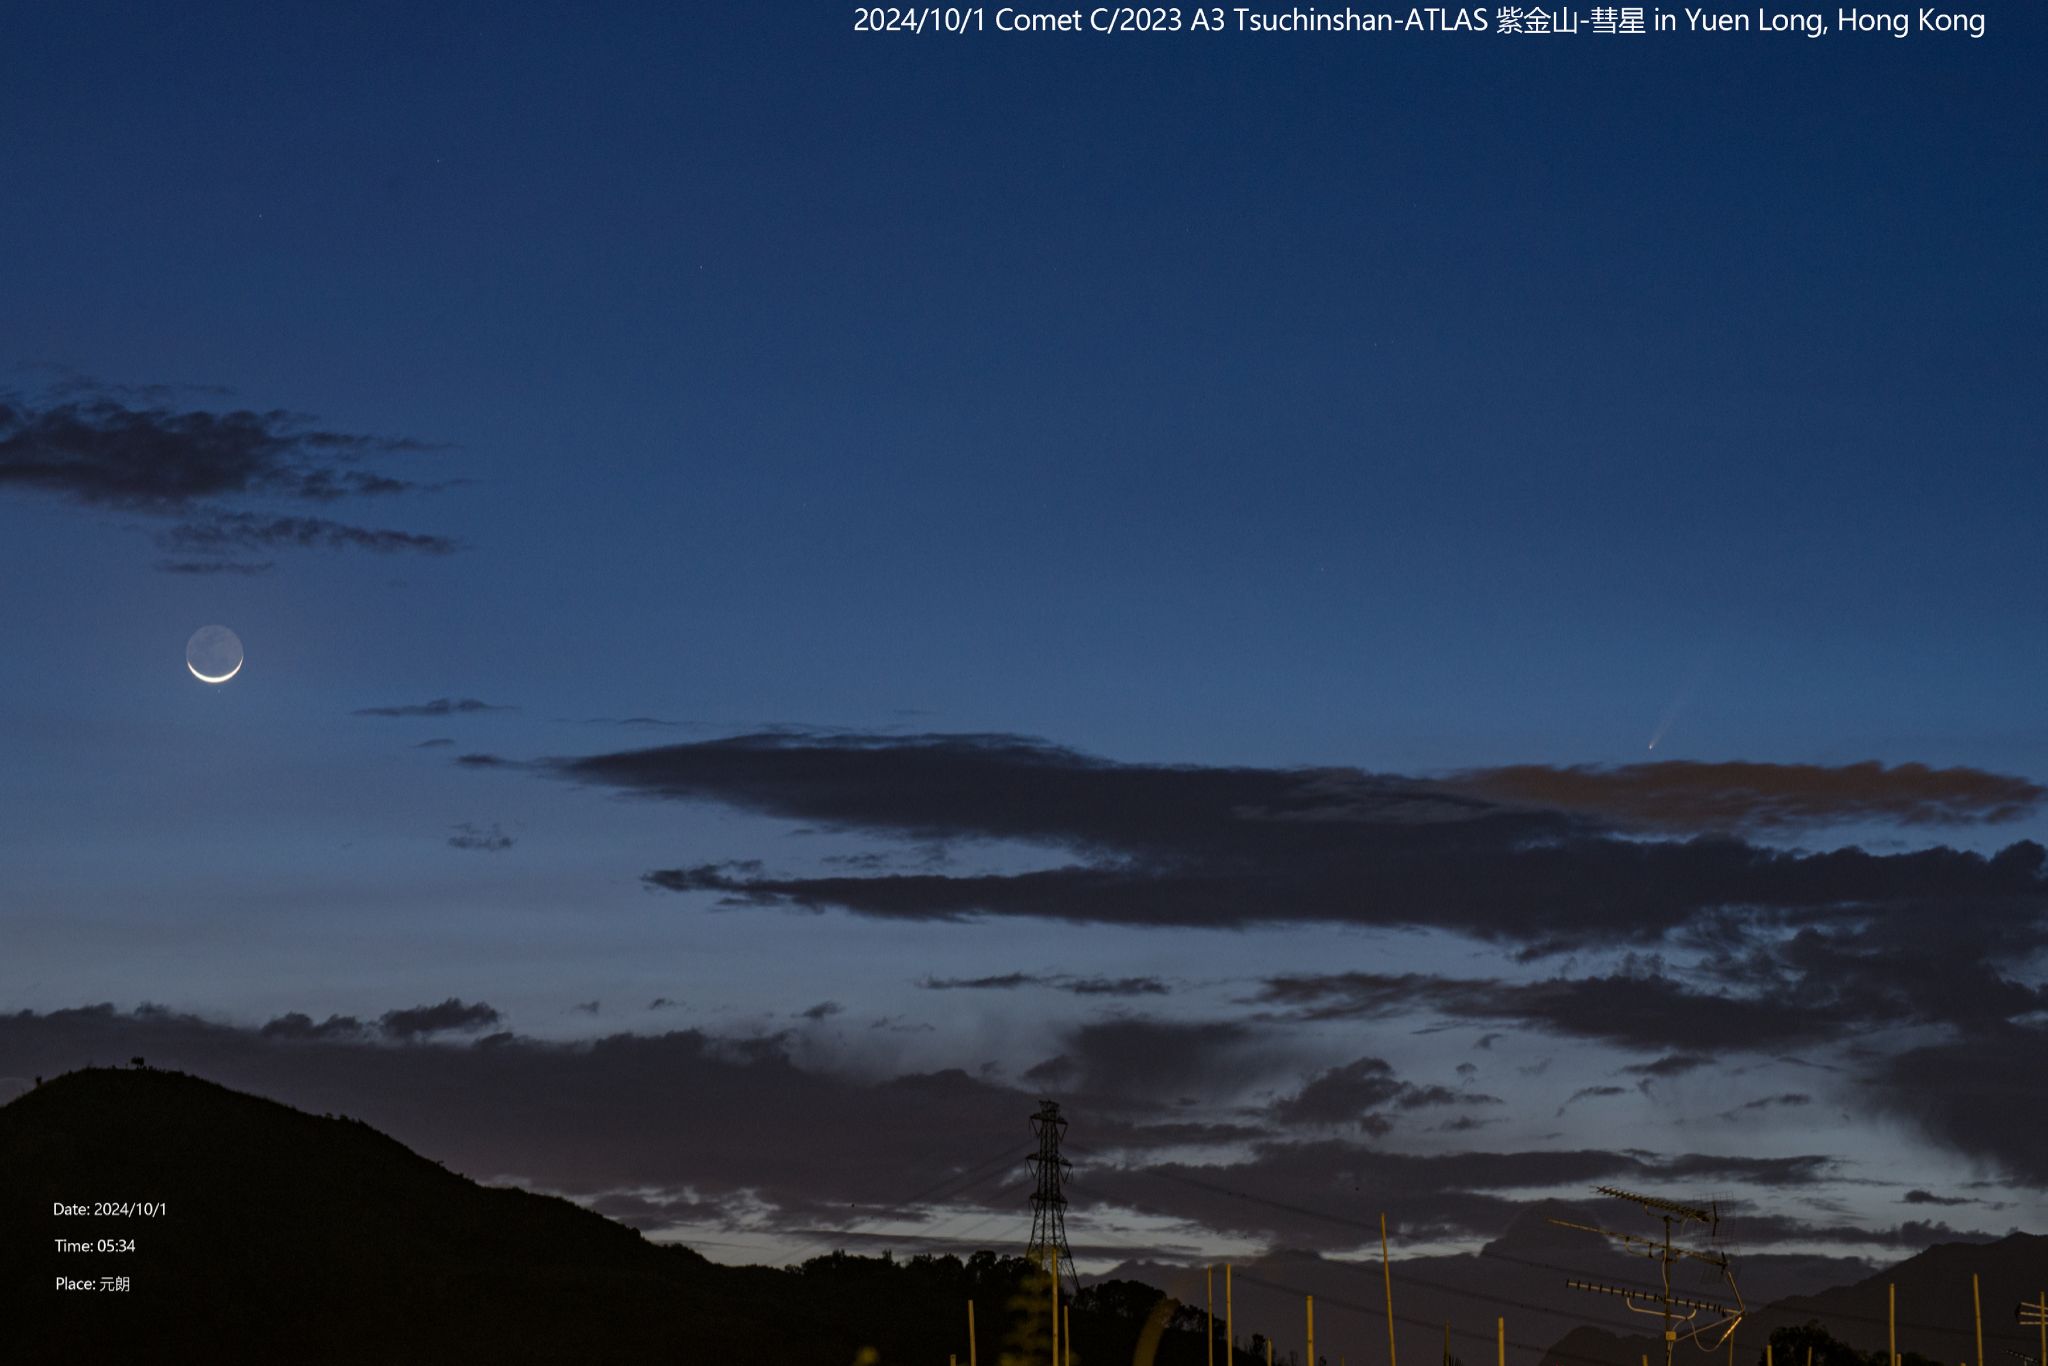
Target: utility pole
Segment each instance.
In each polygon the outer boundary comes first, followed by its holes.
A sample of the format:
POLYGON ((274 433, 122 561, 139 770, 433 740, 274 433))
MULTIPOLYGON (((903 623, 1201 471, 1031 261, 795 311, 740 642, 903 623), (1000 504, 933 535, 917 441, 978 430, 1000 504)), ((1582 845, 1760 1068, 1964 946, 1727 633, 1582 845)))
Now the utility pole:
POLYGON ((1555 1225, 1592 1232, 1620 1241, 1632 1255, 1643 1256, 1660 1264, 1662 1294, 1573 1279, 1566 1281, 1567 1287, 1622 1297, 1630 1312, 1661 1315, 1666 1366, 1671 1366, 1680 1326, 1689 1323, 1705 1310, 1724 1317, 1688 1330, 1683 1336, 1694 1340, 1718 1328, 1722 1334, 1710 1346, 1718 1347, 1732 1335, 1745 1313, 1727 1256, 1723 1253, 1676 1246, 1672 1242, 1673 1225, 1703 1224, 1711 1237, 1718 1229, 1718 1211, 1603 1186, 1594 1188, 1601 1194, 1635 1203, 1663 1220, 1663 1238, 1657 1239, 1554 1218, 1547 1221, 1555 1225), (1674 1264, 1689 1257, 1719 1268, 1734 1302, 1733 1306, 1672 1294, 1671 1271, 1674 1264), (1653 1302, 1656 1307, 1639 1304, 1638 1300, 1653 1302))
POLYGON ((2039 1362, 2048 1366, 2048 1291, 2044 1291, 2036 1302, 2020 1302, 2016 1307, 2016 1319, 2024 1326, 2034 1326, 2039 1329, 2041 1338, 2039 1362))

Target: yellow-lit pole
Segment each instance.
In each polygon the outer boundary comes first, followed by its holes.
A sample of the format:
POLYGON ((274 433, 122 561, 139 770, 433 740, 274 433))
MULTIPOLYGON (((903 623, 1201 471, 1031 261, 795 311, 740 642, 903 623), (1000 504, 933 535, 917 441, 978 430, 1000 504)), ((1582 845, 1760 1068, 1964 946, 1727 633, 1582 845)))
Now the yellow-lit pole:
POLYGON ((1978 1274, 1972 1273, 1973 1314, 1975 1327, 1976 1361, 1978 1366, 1984 1366, 1981 1309, 1978 1274))
POLYGON ((1765 1355, 1765 1366, 1774 1366, 1773 1354, 1771 1345, 1767 1340, 1765 1355))
POLYGON ((2041 1351, 2037 1361, 2042 1366, 2048 1366, 2048 1291, 2041 1291, 2039 1300, 2041 1329, 2041 1351))
POLYGON ((1060 1366, 1060 1319, 1059 1286, 1057 1275, 1057 1251, 1048 1249, 1048 1265, 1051 1272, 1051 1339, 1052 1343, 1050 1359, 1052 1366, 1060 1366))
POLYGON ((1313 1295, 1308 1295, 1306 1299, 1307 1333, 1307 1361, 1306 1366, 1317 1366, 1314 1335, 1313 1295))
POLYGON ((969 1338, 969 1366, 978 1366, 976 1342, 975 1309, 973 1299, 967 1301, 969 1338))
POLYGON ((1235 1356, 1234 1315, 1232 1289, 1232 1264, 1225 1263, 1226 1336, 1226 1366, 1235 1366, 1235 1356))
POLYGON ((1062 1308, 1062 1337, 1064 1348, 1065 1366, 1072 1366, 1073 1356, 1071 1345, 1071 1303, 1062 1308))
MULTIPOLYGON (((1896 1283, 1891 1281, 1888 1285, 1888 1366, 1897 1366, 1896 1329, 1896 1283)), ((2048 1366, 2047 1362, 2042 1366, 2048 1366)))
POLYGON ((1386 1217, 1383 1212, 1380 1218, 1383 1260, 1383 1282, 1385 1290, 1386 1315, 1389 1343, 1389 1366, 1397 1366, 1396 1358, 1395 1329, 1391 1295, 1391 1285, 1386 1226, 1386 1217))
POLYGON ((1497 1360, 1498 1366, 1505 1366, 1505 1337, 1504 1316, 1497 1318, 1497 1360))

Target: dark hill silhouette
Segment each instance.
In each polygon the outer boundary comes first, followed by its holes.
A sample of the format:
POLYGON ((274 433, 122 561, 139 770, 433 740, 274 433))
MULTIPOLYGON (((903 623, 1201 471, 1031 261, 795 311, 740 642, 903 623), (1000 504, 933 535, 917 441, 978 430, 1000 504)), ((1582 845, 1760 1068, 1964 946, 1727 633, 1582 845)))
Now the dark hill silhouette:
MULTIPOLYGON (((2020 1366, 2008 1350, 2032 1357, 2039 1356, 2039 1332, 2015 1324, 2014 1307, 2020 1299, 2035 1299, 2048 1285, 2048 1236, 2015 1233, 1993 1243, 1943 1243, 1854 1282, 1816 1293, 1785 1298, 1755 1309, 1737 1332, 1733 1359, 1738 1366, 1755 1366, 1772 1331, 1816 1321, 1836 1339, 1869 1353, 1887 1350, 1887 1286, 1897 1286, 1897 1350, 1948 1363, 1976 1363, 1970 1276, 1978 1275, 1982 1300, 1985 1366, 2020 1366)), ((1646 1353, 1652 1366, 1663 1366, 1662 1342, 1653 1335, 1620 1336, 1593 1328, 1581 1328, 1557 1341, 1544 1366, 1639 1366, 1646 1353)), ((1681 1366, 1709 1366, 1729 1360, 1726 1348, 1710 1357, 1682 1343, 1675 1360, 1681 1366)), ((1803 1366, 1803 1362, 1779 1360, 1775 1366, 1803 1366)))
MULTIPOLYGON (((779 1366, 848 1366, 869 1346, 878 1365, 966 1360, 965 1300, 977 1300, 982 1362, 994 1366, 1012 1317, 1005 1311, 1029 1270, 1020 1258, 817 1258, 796 1269, 719 1266, 682 1247, 661 1244, 565 1200, 475 1184, 355 1120, 311 1115, 177 1072, 93 1068, 58 1077, 0 1108, 0 1362, 159 1363, 385 1366, 464 1363, 771 1362, 779 1366), (160 1202, 160 1217, 55 1217, 52 1203, 160 1202), (56 1251, 55 1239, 134 1238, 133 1253, 79 1254, 56 1251), (57 1292, 56 1277, 129 1276, 129 1292, 57 1292)), ((1157 1291, 1130 1283, 1090 1289, 1072 1316, 1077 1356, 1095 1365, 1128 1362, 1157 1291)), ((1197 1333, 1171 1330, 1160 1343, 1158 1366, 1195 1366, 1205 1355, 1197 1333)), ((1043 1332, 1037 1314, 1017 1326, 1043 1332)))

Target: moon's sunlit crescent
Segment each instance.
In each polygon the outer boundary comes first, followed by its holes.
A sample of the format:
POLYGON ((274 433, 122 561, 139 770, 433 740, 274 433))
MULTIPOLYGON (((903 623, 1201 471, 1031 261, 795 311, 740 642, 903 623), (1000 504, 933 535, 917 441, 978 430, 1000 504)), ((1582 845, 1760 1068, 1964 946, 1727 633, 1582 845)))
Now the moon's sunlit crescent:
POLYGON ((199 628, 187 642, 186 659, 188 669, 197 680, 210 685, 222 685, 237 676, 246 658, 241 640, 230 628, 217 624, 199 628))

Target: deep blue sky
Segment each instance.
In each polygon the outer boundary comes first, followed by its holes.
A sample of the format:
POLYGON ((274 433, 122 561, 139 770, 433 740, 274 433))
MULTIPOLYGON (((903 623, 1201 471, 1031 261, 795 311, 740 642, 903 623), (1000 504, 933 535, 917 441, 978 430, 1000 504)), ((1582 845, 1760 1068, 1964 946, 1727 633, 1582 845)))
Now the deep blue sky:
MULTIPOLYGON (((881 817, 891 775, 862 768, 832 802, 800 803, 722 770, 678 801, 628 799, 640 776, 560 781, 518 764, 798 727, 881 735, 1015 733, 1123 763, 1405 775, 1672 758, 1781 767, 1706 771, 1713 816, 1479 778, 1458 790, 1585 813, 1622 843, 1734 831, 1756 847, 1993 850, 2047 833, 2044 600, 2042 35, 2032 8, 2007 3, 1967 37, 858 36, 841 6, 67 5, 17 9, 0 63, 0 444, 0 578, 16 665, 0 675, 0 831, 8 832, 0 1006, 43 1013, 154 1002, 224 1029, 483 1000, 527 1043, 625 1030, 768 1034, 817 1077, 953 1068, 1041 1090, 1075 1074, 1025 1069, 1102 1044, 1095 1082, 1147 1055, 1088 1028, 1187 1029, 1239 1061, 1203 1072, 1210 1120, 1257 1102, 1289 1134, 1310 1121, 1281 1103, 1325 1069, 1379 1056, 1411 1083, 1480 1086, 1528 1118, 1480 1135, 1501 1150, 1613 1144, 1558 1102, 1629 1064, 1611 1031, 1512 1020, 1500 1075, 1456 1073, 1479 1033, 1328 1037, 1273 1019, 1275 977, 1348 966, 1506 980, 1681 968, 1746 1001, 1786 980, 1713 968, 1719 889, 1655 933, 1556 942, 1429 904, 1303 929, 1279 883, 1253 894, 1272 923, 1058 922, 1068 903, 935 922, 802 892, 820 915, 653 889, 645 873, 762 860, 752 877, 844 877, 879 865, 1009 873, 1087 858, 1184 859, 1110 825, 881 817), (150 503, 47 425, 92 403, 162 433, 193 413, 302 413, 299 428, 417 443, 348 465, 439 489, 317 502, 243 487, 150 503), (451 553, 176 545, 174 528, 251 510, 451 538, 451 553), (1973 797, 1934 824, 1854 804, 1866 760, 2004 775, 2013 805, 1973 797), (218 620, 248 643, 245 675, 211 691, 178 670, 187 634, 218 620), (1159 993, 933 991, 921 979, 1156 977, 1159 993), (502 709, 426 717, 356 715, 441 698, 502 709), (1794 820, 1756 814, 1787 790, 1815 803, 1794 820)), ((1679 1137, 1639 1091, 1642 1147, 1850 1155, 1814 1189, 1877 1230, 1900 1214, 1838 1180, 2013 1183, 2017 1205, 1942 1211, 1961 1230, 1999 1231, 2038 1212, 2042 1172, 1940 1127, 1875 1131, 1851 1099, 1799 1090, 1800 1122, 1679 1137)), ((2000 906, 1973 970, 2032 992, 2043 934, 2039 890, 2000 906)), ((1762 946, 1819 926, 1863 954, 1916 951, 1832 892, 1825 914, 1746 926, 1762 946)), ((1895 1049, 1988 1037, 2042 1047, 2025 1000, 1991 1020, 1926 1017, 1895 1049)), ((1688 1102, 1694 1120, 1791 1089, 1701 1038, 1729 1079, 1688 1102)), ((1942 883, 1899 912, 1923 932, 1980 890, 1942 883)), ((0 1053, 0 1073, 57 1070, 76 1041, 0 1053)), ((589 1195, 601 1162, 569 1152, 547 1179, 589 1195)), ((149 449, 163 469, 192 454, 174 434, 149 449)), ((1842 1003, 1841 1046, 1869 1022, 1842 1003)))

